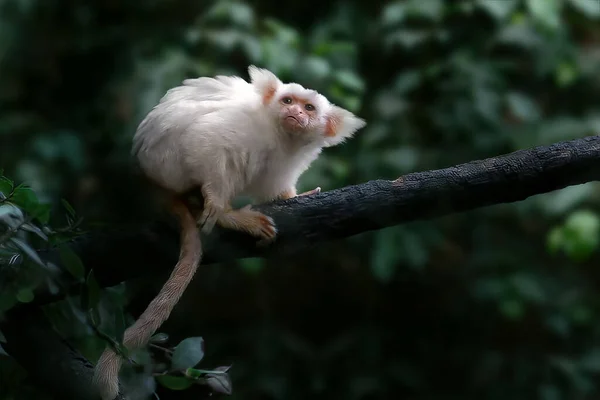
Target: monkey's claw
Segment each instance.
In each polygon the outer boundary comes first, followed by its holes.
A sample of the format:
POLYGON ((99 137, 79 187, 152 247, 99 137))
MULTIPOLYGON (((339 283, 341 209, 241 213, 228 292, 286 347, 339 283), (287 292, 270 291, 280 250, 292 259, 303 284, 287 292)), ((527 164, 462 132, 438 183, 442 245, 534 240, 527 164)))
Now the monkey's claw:
POLYGON ((262 214, 257 217, 260 222, 260 229, 261 235, 266 239, 274 239, 277 233, 277 230, 273 219, 263 214, 262 214))
POLYGON ((298 196, 305 196, 309 195, 318 194, 321 192, 321 188, 319 187, 315 187, 317 188, 298 194, 298 196))

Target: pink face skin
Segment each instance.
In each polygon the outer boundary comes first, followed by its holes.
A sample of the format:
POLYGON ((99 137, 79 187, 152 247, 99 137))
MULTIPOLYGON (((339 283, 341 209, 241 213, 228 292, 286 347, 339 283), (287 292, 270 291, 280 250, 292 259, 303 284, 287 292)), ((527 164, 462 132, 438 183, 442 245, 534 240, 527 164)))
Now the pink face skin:
POLYGON ((293 132, 305 130, 311 125, 313 124, 317 116, 316 111, 316 107, 307 99, 285 94, 279 100, 281 106, 281 110, 280 114, 281 118, 281 125, 286 131, 293 132))

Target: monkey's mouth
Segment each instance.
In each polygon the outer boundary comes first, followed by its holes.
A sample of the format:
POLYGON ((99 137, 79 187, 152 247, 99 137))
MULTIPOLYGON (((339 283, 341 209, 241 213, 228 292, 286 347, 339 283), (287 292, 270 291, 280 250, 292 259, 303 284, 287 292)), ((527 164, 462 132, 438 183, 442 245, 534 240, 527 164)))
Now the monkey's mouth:
POLYGON ((294 116, 289 115, 285 118, 286 124, 287 126, 288 124, 288 129, 297 130, 301 130, 305 128, 307 124, 306 125, 306 121, 301 118, 294 116))

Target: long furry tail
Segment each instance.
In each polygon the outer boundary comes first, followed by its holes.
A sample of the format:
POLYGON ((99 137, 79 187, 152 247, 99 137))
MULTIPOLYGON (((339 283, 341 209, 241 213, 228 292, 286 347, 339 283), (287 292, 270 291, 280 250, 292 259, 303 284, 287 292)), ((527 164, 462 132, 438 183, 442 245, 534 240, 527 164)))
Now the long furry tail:
MULTIPOLYGON (((128 350, 141 347, 148 343, 149 339, 169 316, 194 276, 202 257, 202 246, 196 222, 187 205, 182 201, 178 199, 172 203, 171 210, 179 218, 181 229, 181 247, 179 259, 170 276, 163 286, 158 294, 151 302, 135 323, 124 332, 123 344, 128 350)), ((123 359, 108 345, 97 362, 94 374, 94 384, 100 393, 103 400, 113 400, 119 394, 119 372, 123 359)))

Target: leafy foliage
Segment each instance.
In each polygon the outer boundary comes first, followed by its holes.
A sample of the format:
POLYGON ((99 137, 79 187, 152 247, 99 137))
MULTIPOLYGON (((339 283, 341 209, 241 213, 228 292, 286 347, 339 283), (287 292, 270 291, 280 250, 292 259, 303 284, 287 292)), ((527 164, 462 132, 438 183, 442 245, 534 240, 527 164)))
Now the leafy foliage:
MULTIPOLYGON (((65 228, 53 229, 48 225, 50 214, 50 204, 41 202, 31 188, 22 184, 17 185, 5 176, 0 176, 0 263, 1 267, 0 272, 0 316, 19 303, 29 303, 35 299, 35 290, 42 285, 49 289, 50 293, 56 293, 65 282, 55 279, 60 270, 58 266, 52 263, 44 261, 37 250, 45 246, 58 244, 73 236, 75 226, 70 220, 65 228)), ((68 267, 69 263, 63 263, 68 267)))
MULTIPOLYGON (((151 277, 102 291, 78 256, 62 246, 61 262, 66 271, 44 260, 44 248, 60 245, 81 231, 83 214, 90 230, 99 224, 115 225, 157 217, 129 159, 130 140, 138 122, 168 89, 190 75, 244 74, 249 62, 266 67, 282 77, 314 88, 365 118, 369 125, 350 143, 328 150, 302 178, 300 191, 318 186, 324 190, 376 178, 395 178, 408 172, 438 168, 533 146, 599 133, 600 6, 596 0, 415 0, 380 2, 347 1, 320 3, 226 0, 204 2, 158 0, 138 3, 80 1, 0 0, 0 159, 6 175, 30 187, 0 178, 0 313, 35 299, 36 289, 42 284, 57 290, 76 281, 83 285, 80 297, 51 305, 45 310, 59 331, 93 361, 108 341, 117 347, 124 329, 164 280, 151 277)), ((185 371, 170 364, 166 337, 159 337, 150 348, 128 356, 134 361, 127 376, 157 377, 159 398, 195 398, 207 389, 241 399, 302 399, 316 396, 347 399, 410 398, 544 399, 597 397, 600 368, 598 270, 598 185, 592 182, 511 204, 366 234, 291 257, 269 260, 241 260, 234 269, 223 265, 204 268, 163 330, 182 343, 201 334, 211 346, 189 354, 185 371), (205 360, 234 367, 196 370, 205 360), (139 371, 152 362, 149 354, 165 357, 152 365, 160 371, 139 371)), ((35 398, 21 373, 19 379, 0 381, 0 395, 35 398)))

